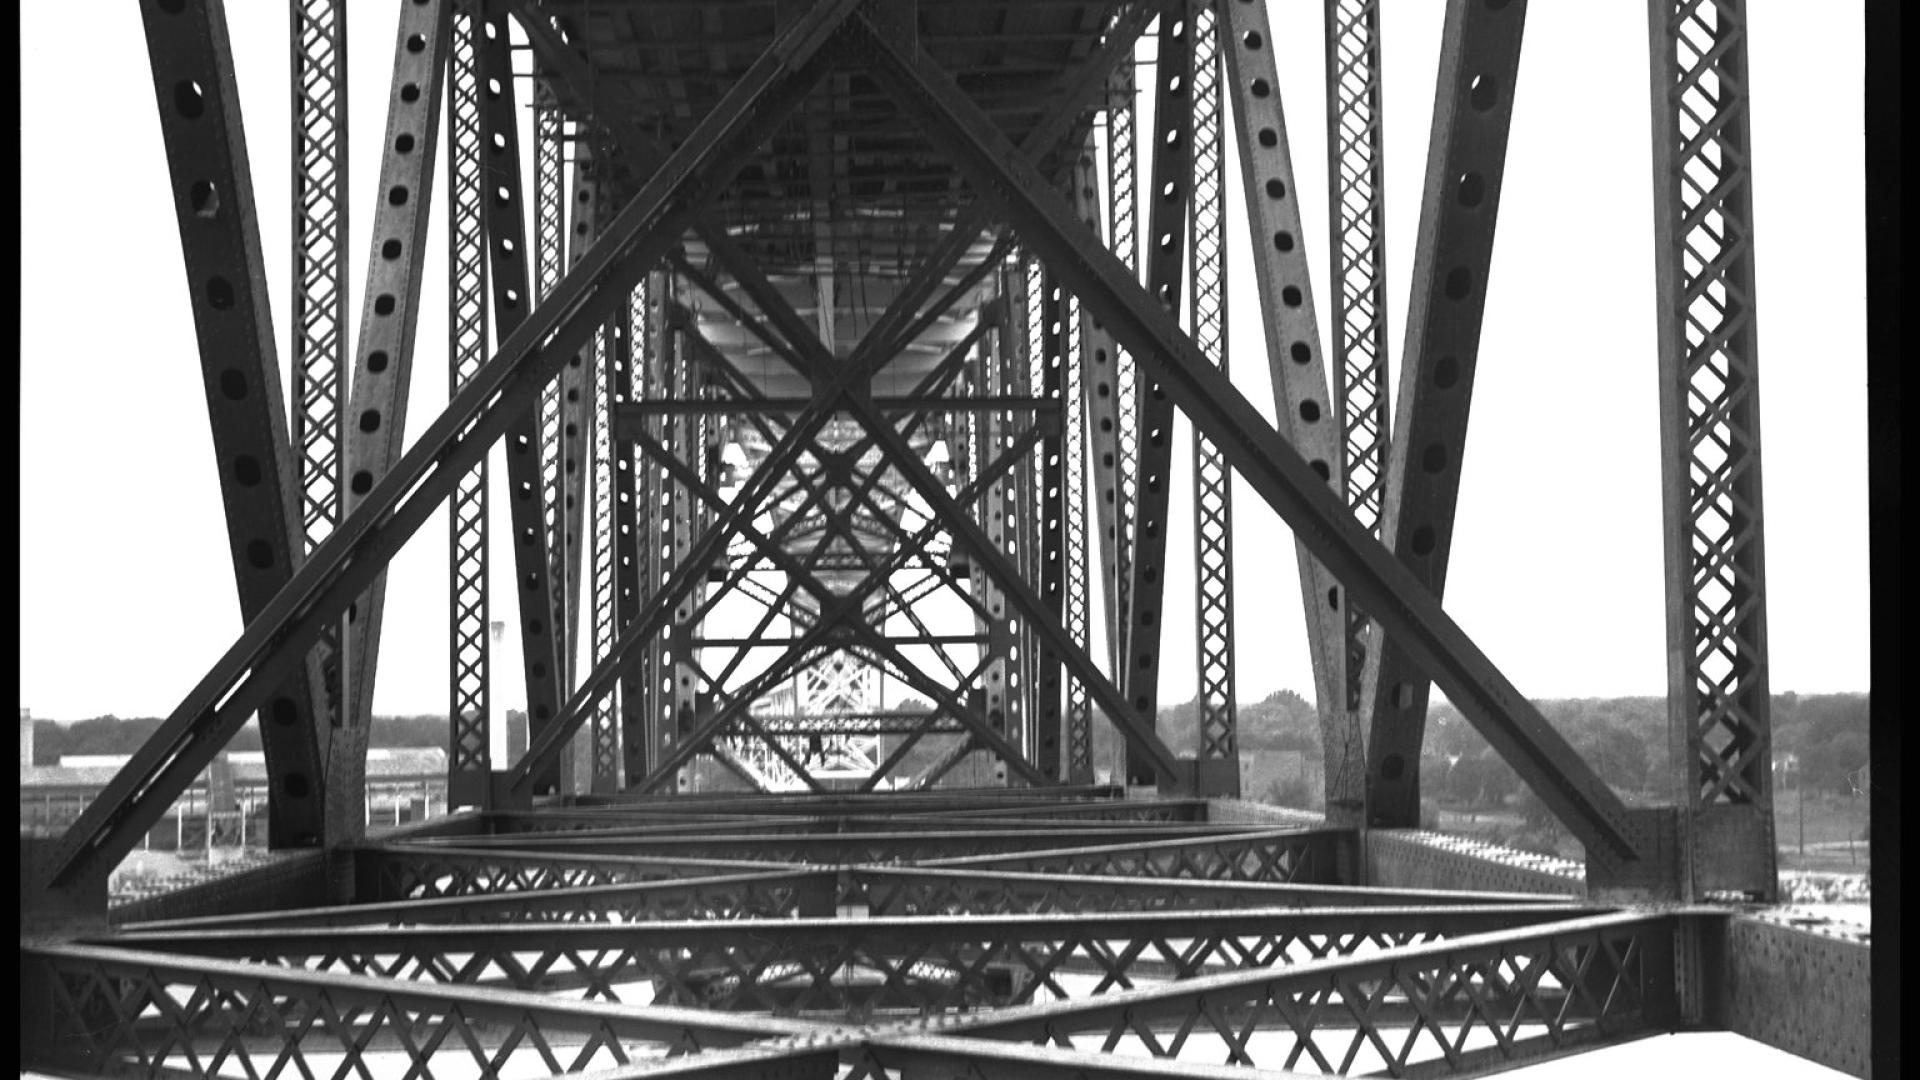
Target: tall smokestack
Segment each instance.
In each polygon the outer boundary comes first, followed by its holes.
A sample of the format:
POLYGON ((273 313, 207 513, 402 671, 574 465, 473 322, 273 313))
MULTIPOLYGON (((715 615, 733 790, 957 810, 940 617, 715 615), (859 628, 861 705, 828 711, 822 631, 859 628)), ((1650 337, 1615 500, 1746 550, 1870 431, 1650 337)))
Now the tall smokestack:
POLYGON ((34 737, 35 722, 31 717, 29 707, 20 707, 21 747, 20 767, 23 772, 33 767, 34 763, 35 742, 34 737))

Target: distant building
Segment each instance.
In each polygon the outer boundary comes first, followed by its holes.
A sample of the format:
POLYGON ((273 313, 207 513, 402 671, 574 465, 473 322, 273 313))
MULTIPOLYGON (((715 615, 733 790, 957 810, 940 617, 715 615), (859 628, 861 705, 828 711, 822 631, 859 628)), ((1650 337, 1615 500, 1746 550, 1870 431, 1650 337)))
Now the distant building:
MULTIPOLYGON (((263 835, 269 783, 262 751, 221 753, 172 806, 152 835, 176 849, 188 847, 188 834, 196 828, 212 829, 214 817, 232 817, 240 844, 263 835)), ((366 814, 369 824, 400 824, 446 812, 447 756, 443 748, 369 748, 366 756, 366 814)), ((130 760, 130 755, 62 755, 57 766, 22 766, 20 774, 22 826, 33 832, 47 836, 69 825, 130 760)))
POLYGON ((35 722, 31 717, 29 707, 20 707, 21 747, 20 765, 23 772, 32 767, 34 763, 35 740, 34 738, 35 722))

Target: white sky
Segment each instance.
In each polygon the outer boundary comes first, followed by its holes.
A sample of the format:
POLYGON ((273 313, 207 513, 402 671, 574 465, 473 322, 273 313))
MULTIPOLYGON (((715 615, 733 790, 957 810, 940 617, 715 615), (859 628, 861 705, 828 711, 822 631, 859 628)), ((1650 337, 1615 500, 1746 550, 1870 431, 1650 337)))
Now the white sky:
MULTIPOLYGON (((88 25, 89 78, 73 79, 57 49, 22 51, 21 703, 43 717, 165 715, 241 630, 143 34, 132 9, 116 7, 88 25)), ((1664 679, 1645 6, 1535 3, 1528 20, 1446 607, 1524 692, 1541 697, 1663 693, 1664 679)), ((1868 668, 1861 26, 1859 6, 1748 0, 1772 679, 1776 691, 1864 690, 1868 668)), ((1441 4, 1384 2, 1391 340, 1399 353, 1433 86, 1441 4)), ((1249 702, 1284 686, 1312 696, 1291 538, 1244 485, 1236 492, 1239 697, 1249 702)), ((285 5, 234 3, 230 17, 282 364, 289 355, 285 5)), ((446 710, 446 519, 430 521, 393 564, 376 709, 384 714, 446 710)), ((1319 2, 1272 2, 1290 136, 1326 333, 1325 187, 1319 2)), ((370 224, 395 4, 353 4, 350 293, 357 308, 370 224)), ((445 401, 444 186, 437 180, 408 438, 423 430, 445 401)), ((1271 406, 1249 261, 1236 236, 1231 342, 1236 382, 1264 410, 1271 406)), ((1162 701, 1185 700, 1193 687, 1191 560, 1170 558, 1162 701)), ((69 13, 31 4, 22 13, 22 42, 58 40, 69 13)), ((1188 551, 1191 510, 1177 487, 1170 552, 1188 551)), ((1174 476, 1190 477, 1183 433, 1174 476)), ((517 704, 518 687, 501 685, 499 706, 517 704)), ((495 667, 516 684, 510 652, 495 667)))

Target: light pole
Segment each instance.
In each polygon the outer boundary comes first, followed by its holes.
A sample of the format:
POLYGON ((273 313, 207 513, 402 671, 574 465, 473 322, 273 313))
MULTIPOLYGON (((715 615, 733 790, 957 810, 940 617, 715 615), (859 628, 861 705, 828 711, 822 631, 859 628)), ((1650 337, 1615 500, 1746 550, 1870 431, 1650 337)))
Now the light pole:
POLYGON ((1804 856, 1805 847, 1804 790, 1804 778, 1797 755, 1790 753, 1775 763, 1776 768, 1781 772, 1793 775, 1797 782, 1795 786, 1798 824, 1798 850, 1800 855, 1804 856))

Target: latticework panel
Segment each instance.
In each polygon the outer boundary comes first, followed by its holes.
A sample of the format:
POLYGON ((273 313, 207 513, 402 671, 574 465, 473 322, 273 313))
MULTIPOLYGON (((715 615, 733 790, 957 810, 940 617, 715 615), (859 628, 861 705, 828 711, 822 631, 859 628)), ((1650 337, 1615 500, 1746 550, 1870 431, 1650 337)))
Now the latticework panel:
MULTIPOLYGON (((1197 693, 1201 760, 1231 761, 1234 767, 1208 784, 1209 793, 1238 794, 1232 567, 1232 508, 1230 471, 1222 452, 1196 431, 1194 435, 1197 693)), ((1224 371, 1228 366, 1226 323, 1228 309, 1225 218, 1223 103, 1219 46, 1223 25, 1209 6, 1197 12, 1193 32, 1193 197, 1190 203, 1191 263, 1190 325, 1192 338, 1209 361, 1224 371)))
MULTIPOLYGON (((460 478, 450 504, 451 553, 449 792, 456 804, 477 802, 476 793, 456 779, 465 775, 481 786, 490 768, 488 537, 487 467, 485 459, 460 478)), ((482 172, 480 162, 480 118, 476 62, 476 21, 465 8, 455 11, 448 86, 449 326, 449 393, 456 393, 487 358, 487 265, 482 218, 482 172)))
MULTIPOLYGON (((1063 543, 1064 609, 1066 630, 1083 651, 1092 656, 1089 538, 1093 521, 1088 512, 1088 412, 1082 405, 1086 362, 1079 304, 1071 299, 1065 320, 1068 342, 1066 347, 1061 451, 1065 534, 1063 543)), ((1082 784, 1094 781, 1092 709, 1087 689, 1080 679, 1068 678, 1065 685, 1064 738, 1067 783, 1082 784)))
POLYGON ((1599 915, 1540 927, 1492 932, 1392 950, 1391 955, 1326 961, 1271 973, 1239 974, 1161 988, 1110 993, 1096 1003, 1031 1017, 954 1023, 964 1032, 1116 1053, 1343 1075, 1473 1072, 1555 1055, 1660 1029, 1674 1017, 1670 986, 1649 975, 1671 965, 1673 928, 1662 916, 1599 915))
MULTIPOLYGON (((561 696, 571 687, 573 602, 567 571, 567 551, 572 538, 567 535, 568 516, 565 505, 565 461, 569 454, 564 431, 563 384, 567 377, 562 374, 542 389, 538 418, 541 501, 552 603, 551 627, 559 650, 561 696)), ((534 80, 534 175, 534 302, 543 302, 563 275, 566 257, 565 198, 563 165, 564 119, 544 78, 534 80)))
MULTIPOLYGON (((1327 0, 1325 12, 1328 98, 1330 200, 1335 241, 1330 247, 1334 321, 1333 355, 1340 373, 1333 386, 1334 405, 1340 421, 1340 471, 1347 504, 1357 521, 1377 534, 1380 525, 1391 417, 1388 388, 1388 332, 1384 214, 1383 117, 1379 0, 1327 0)), ((1369 621, 1357 605, 1348 604, 1345 621, 1347 709, 1360 709, 1369 621)))
POLYGON ((347 100, 345 86, 345 13, 341 0, 295 0, 292 7, 294 49, 293 176, 294 235, 293 362, 295 408, 291 434, 300 454, 301 517, 307 551, 326 538, 339 518, 346 335, 345 239, 348 219, 345 197, 347 100))
POLYGON ((1685 797, 1694 805, 1770 803, 1770 734, 1750 171, 1745 5, 1737 0, 1653 3, 1657 273, 1659 277, 1663 462, 1666 489, 1670 691, 1676 729, 1684 731, 1685 797))

